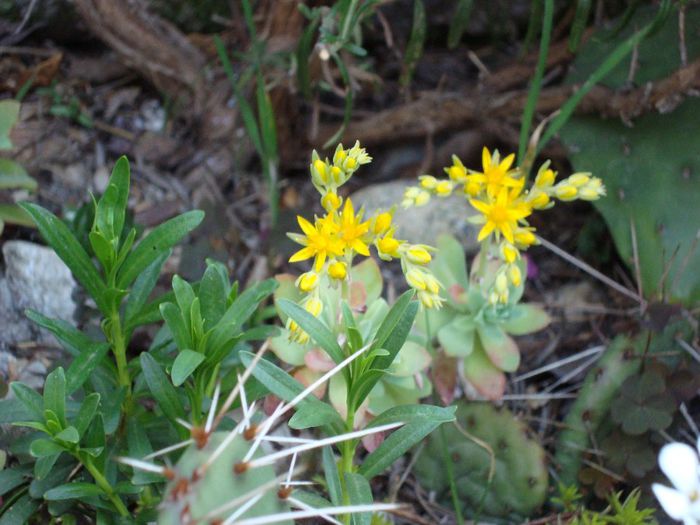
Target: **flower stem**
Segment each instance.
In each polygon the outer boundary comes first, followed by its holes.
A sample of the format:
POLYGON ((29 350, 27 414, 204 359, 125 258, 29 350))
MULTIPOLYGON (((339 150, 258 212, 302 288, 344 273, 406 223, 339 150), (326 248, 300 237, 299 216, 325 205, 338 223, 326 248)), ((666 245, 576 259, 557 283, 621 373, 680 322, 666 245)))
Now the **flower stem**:
POLYGON ((88 457, 83 458, 78 455, 77 457, 82 464, 83 464, 94 479, 97 485, 102 489, 113 504, 121 516, 126 517, 130 515, 126 507, 118 495, 113 491, 112 487, 108 481, 99 470, 92 462, 92 460, 88 457))

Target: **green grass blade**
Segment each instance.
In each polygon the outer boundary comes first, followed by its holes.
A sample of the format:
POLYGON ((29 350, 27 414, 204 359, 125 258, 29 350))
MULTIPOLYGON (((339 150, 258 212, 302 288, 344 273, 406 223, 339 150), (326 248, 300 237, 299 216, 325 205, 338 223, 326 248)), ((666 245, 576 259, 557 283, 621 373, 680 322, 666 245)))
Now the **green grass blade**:
POLYGON ((473 5, 473 0, 458 0, 457 6, 448 30, 447 44, 449 49, 454 49, 459 43, 468 26, 473 5))

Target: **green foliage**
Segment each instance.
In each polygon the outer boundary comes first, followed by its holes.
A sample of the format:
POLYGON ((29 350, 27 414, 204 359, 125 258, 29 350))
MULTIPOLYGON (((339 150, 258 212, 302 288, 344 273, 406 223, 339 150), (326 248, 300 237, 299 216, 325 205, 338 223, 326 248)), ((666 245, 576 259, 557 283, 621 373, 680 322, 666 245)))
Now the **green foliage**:
POLYGON ((413 20, 411 34, 406 49, 404 57, 403 69, 399 81, 400 85, 405 89, 409 87, 415 68, 423 52, 423 48, 426 36, 426 18, 425 7, 422 0, 414 0, 413 20))
MULTIPOLYGON (((424 333, 435 335, 446 354, 461 359, 464 364, 460 369, 466 379, 487 399, 500 399, 505 387, 505 372, 514 372, 520 363, 519 349, 510 335, 522 335, 540 330, 549 324, 550 318, 543 309, 533 304, 518 304, 523 292, 523 282, 517 287, 513 287, 507 304, 490 305, 484 292, 492 286, 497 268, 493 266, 488 267, 482 280, 476 265, 469 278, 463 249, 457 240, 448 236, 442 236, 437 240, 438 253, 431 264, 431 268, 444 287, 446 295, 446 305, 440 310, 428 310, 425 321, 419 323, 424 333)), ((523 264, 521 271, 525 273, 523 264)))
POLYGON ((463 35, 467 28, 473 6, 473 0, 458 0, 454 14, 451 20, 448 32, 447 43, 449 49, 454 49, 459 43, 463 35))
MULTIPOLYGON (((608 197, 595 203, 611 229, 618 250, 626 264, 634 267, 633 235, 637 242, 639 271, 645 296, 651 299, 662 298, 692 304, 700 299, 700 280, 692 269, 700 264, 700 253, 695 247, 700 219, 700 212, 695 204, 700 198, 700 190, 696 175, 700 170, 700 161, 696 154, 688 153, 698 149, 697 134, 690 132, 700 116, 700 103, 689 99, 671 113, 666 114, 671 108, 659 108, 660 114, 653 113, 637 118, 632 126, 614 119, 602 119, 594 117, 574 117, 562 132, 562 138, 572 152, 571 159, 575 167, 592 171, 603 179, 608 189, 608 197)), ((639 85, 668 76, 680 66, 678 54, 678 25, 670 18, 656 33, 639 43, 637 69, 633 79, 639 85)), ((581 50, 569 81, 577 82, 586 77, 620 40, 627 37, 634 27, 647 22, 654 14, 650 9, 640 9, 634 16, 634 22, 613 39, 605 39, 610 33, 602 32, 581 50)), ((614 89, 627 85, 629 64, 621 63, 606 76, 606 84, 614 89)), ((700 55, 700 38, 688 31, 687 36, 688 57, 700 55)), ((687 26, 692 27, 700 22, 700 10, 687 11, 687 26)))
MULTIPOLYGON (((32 178, 20 164, 10 159, 0 157, 0 190, 7 190, 22 189, 30 191, 35 191, 38 185, 36 180, 32 178)), ((10 133, 19 116, 20 104, 14 100, 1 100, 0 105, 0 150, 7 150, 13 147, 10 137, 10 133)), ((33 226, 32 221, 22 209, 13 204, 0 204, 0 234, 2 233, 5 223, 27 226, 33 226)))
MULTIPOLYGON (((572 507, 578 497, 571 501, 570 507, 565 507, 568 512, 574 512, 575 516, 569 523, 573 525, 656 525, 657 521, 653 517, 655 510, 648 508, 638 508, 641 493, 640 489, 635 489, 622 501, 622 493, 611 493, 608 499, 609 506, 602 511, 592 511, 582 506, 572 507)), ((567 487, 560 484, 560 501, 574 493, 576 487, 567 487)))
MULTIPOLYGON (((474 514, 482 510, 483 514, 492 517, 510 518, 514 522, 531 515, 546 500, 548 477, 543 449, 535 440, 528 437, 526 428, 506 409, 497 409, 487 403, 467 402, 458 404, 456 418, 463 431, 454 426, 443 427, 446 437, 447 451, 454 467, 457 490, 465 513, 474 514)), ((442 442, 433 435, 417 461, 415 469, 420 481, 426 488, 437 491, 440 499, 447 500, 448 480, 442 462, 442 442)))

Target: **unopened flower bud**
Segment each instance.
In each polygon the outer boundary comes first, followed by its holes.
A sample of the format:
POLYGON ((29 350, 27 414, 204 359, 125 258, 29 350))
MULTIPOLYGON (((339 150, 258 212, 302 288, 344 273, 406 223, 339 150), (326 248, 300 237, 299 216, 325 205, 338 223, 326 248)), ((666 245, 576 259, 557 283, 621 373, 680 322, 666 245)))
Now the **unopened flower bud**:
POLYGON ((300 291, 307 293, 315 289, 318 284, 319 278, 318 274, 314 272, 306 272, 299 277, 297 281, 297 285, 300 291))
POLYGON ((522 283, 522 274, 519 267, 514 264, 509 267, 508 272, 508 276, 512 284, 517 287, 522 283))
POLYGON ((419 290, 427 290, 427 284, 425 280, 423 272, 414 268, 407 272, 405 276, 408 283, 412 288, 419 290))
POLYGON ((564 201, 568 201, 575 200, 578 194, 578 190, 575 186, 567 184, 559 185, 555 188, 555 193, 558 199, 564 201))
POLYGON ((419 177, 421 187, 429 190, 433 189, 437 186, 438 182, 436 178, 430 175, 423 175, 419 177))
POLYGON ((423 247, 414 245, 406 250, 406 255, 409 261, 416 264, 424 265, 429 263, 432 259, 430 253, 423 247))
POLYGON ((328 192, 323 196, 321 201, 322 205, 327 211, 331 211, 336 210, 340 207, 341 203, 341 199, 336 193, 332 192, 328 192))
POLYGON ((444 180, 439 182, 438 182, 434 189, 435 193, 439 196, 449 196, 453 189, 453 183, 450 181, 444 180))
POLYGON ((568 183, 576 187, 580 187, 585 185, 591 180, 590 173, 576 173, 567 178, 568 183))
POLYGON ((319 299, 315 297, 310 297, 304 306, 305 310, 312 314, 314 317, 318 317, 321 313, 323 309, 323 303, 319 299))
POLYGON ((390 228, 392 220, 392 215, 388 212, 384 212, 377 215, 374 226, 374 234, 381 234, 385 232, 390 228))
POLYGON ((331 278, 339 280, 343 280, 347 275, 347 265, 343 262, 338 261, 329 265, 328 269, 328 273, 331 278))

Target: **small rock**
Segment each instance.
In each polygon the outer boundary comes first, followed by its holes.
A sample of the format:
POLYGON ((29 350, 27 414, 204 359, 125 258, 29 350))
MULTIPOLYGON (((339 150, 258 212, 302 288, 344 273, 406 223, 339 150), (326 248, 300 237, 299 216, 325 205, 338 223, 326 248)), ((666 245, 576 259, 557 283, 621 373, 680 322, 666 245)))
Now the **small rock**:
POLYGON ((31 308, 50 318, 56 318, 72 323, 76 307, 71 295, 76 285, 69 270, 52 249, 24 241, 6 241, 2 248, 5 264, 5 275, 0 277, 0 324, 3 328, 0 332, 0 347, 15 347, 20 343, 32 342, 42 345, 55 346, 55 340, 49 333, 39 328, 24 315, 25 309, 31 308))
MULTIPOLYGON (((476 212, 461 195, 453 195, 446 198, 433 197, 425 206, 406 209, 398 207, 394 216, 394 222, 398 227, 396 237, 416 243, 434 244, 440 234, 449 233, 457 237, 462 243, 468 253, 476 253, 480 244, 476 241, 477 229, 466 220, 476 212)), ((351 197, 356 207, 365 206, 366 216, 380 210, 386 210, 400 203, 406 188, 415 185, 416 181, 401 180, 372 185, 355 192, 351 197)))

